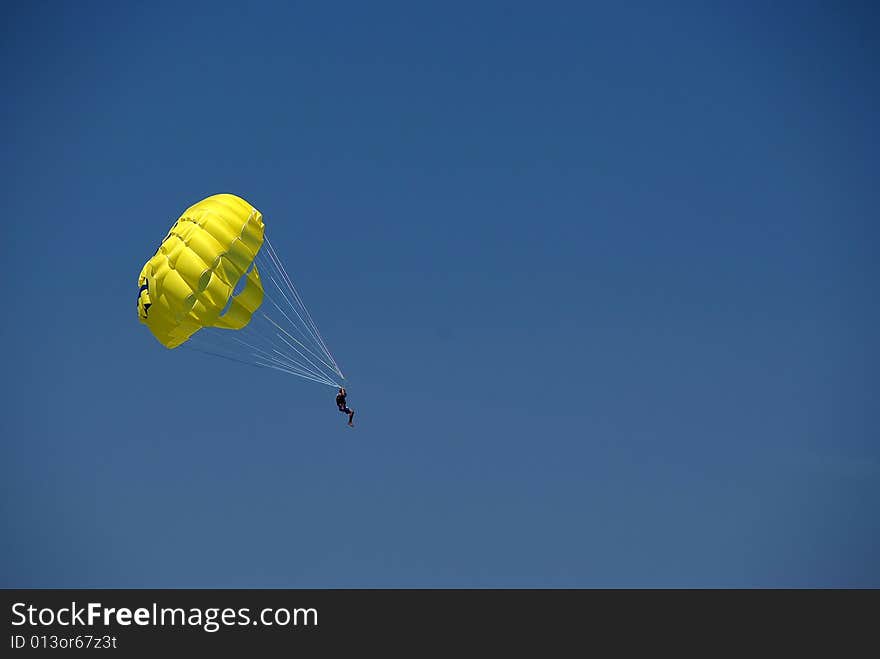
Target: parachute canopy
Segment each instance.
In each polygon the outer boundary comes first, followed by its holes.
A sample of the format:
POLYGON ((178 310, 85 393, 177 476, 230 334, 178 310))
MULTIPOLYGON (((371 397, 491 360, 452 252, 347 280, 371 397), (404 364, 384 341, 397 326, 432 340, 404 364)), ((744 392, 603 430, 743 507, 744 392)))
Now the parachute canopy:
POLYGON ((231 194, 219 194, 207 198, 188 208, 173 225, 153 257, 143 267, 139 279, 138 314, 160 343, 169 348, 175 348, 187 340, 195 332, 204 327, 240 329, 247 325, 253 313, 263 302, 263 287, 254 260, 263 243, 264 227, 261 213, 244 200, 231 194), (246 277, 245 289, 233 296, 234 289, 242 277, 246 277))
POLYGON ((183 345, 202 352, 261 367, 271 368, 332 386, 340 386, 335 379, 344 377, 319 332, 309 312, 267 236, 262 214, 248 202, 234 194, 216 194, 202 200, 186 209, 171 228, 152 257, 144 265, 138 280, 137 310, 139 319, 166 348, 173 349, 183 345))

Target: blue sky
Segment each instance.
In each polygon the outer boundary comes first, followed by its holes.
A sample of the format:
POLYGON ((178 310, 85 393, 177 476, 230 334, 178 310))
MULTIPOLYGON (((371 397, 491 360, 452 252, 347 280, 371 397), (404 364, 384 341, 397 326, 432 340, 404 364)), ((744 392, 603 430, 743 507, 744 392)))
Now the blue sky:
POLYGON ((267 3, 33 3, 5 3, 2 12, 4 289, 2 424, 0 586, 18 587, 880 587, 880 449, 877 442, 877 146, 876 10, 867 3, 267 3), (256 206, 348 381, 357 428, 347 428, 328 386, 160 346, 136 319, 137 274, 183 208, 217 191, 240 194, 256 206))

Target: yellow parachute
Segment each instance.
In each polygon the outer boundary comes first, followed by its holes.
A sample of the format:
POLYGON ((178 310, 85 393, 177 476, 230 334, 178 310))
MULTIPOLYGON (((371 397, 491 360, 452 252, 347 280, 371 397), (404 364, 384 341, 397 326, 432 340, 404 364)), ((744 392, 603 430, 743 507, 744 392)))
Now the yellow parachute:
POLYGON ((217 194, 202 200, 185 210, 170 230, 154 255, 144 266, 139 277, 138 310, 139 320, 148 327, 159 342, 170 350, 185 342, 197 331, 205 327, 240 329, 247 325, 252 315, 261 305, 264 293, 260 275, 254 260, 262 245, 265 229, 261 213, 242 198, 229 194, 217 194), (239 294, 232 295, 242 277, 246 278, 243 290, 239 294))
POLYGON ((166 349, 185 348, 255 366, 272 369, 331 386, 338 386, 344 376, 328 348, 303 300, 268 237, 261 212, 242 198, 232 194, 214 194, 187 208, 179 217, 138 276, 137 317, 166 349))

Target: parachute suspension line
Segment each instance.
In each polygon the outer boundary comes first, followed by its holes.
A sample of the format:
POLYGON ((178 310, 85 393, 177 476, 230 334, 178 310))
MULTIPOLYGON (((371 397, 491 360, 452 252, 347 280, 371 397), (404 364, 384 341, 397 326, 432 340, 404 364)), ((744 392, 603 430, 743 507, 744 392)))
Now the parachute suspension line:
MULTIPOLYGON (((296 352, 312 366, 315 368, 316 372, 321 373, 321 369, 317 366, 309 359, 299 351, 296 347, 291 344, 280 334, 277 334, 278 338, 296 352)), ((281 332, 290 336, 289 333, 279 326, 269 317, 264 315, 267 320, 278 328, 281 332)))
MULTIPOLYGON (((308 346, 277 323, 263 310, 264 317, 280 331, 292 340, 316 360, 326 367, 329 374, 341 375, 337 366, 331 365, 332 357, 323 347, 304 319, 302 314, 291 301, 284 291, 278 279, 272 274, 272 262, 266 262, 263 266, 268 276, 268 281, 272 283, 300 322, 298 323, 286 312, 272 294, 271 288, 264 286, 264 294, 268 289, 268 298, 271 303, 287 322, 289 328, 296 331, 302 339, 310 344, 314 349, 308 346), (322 353, 323 357, 317 353, 322 353)), ((291 346, 299 354, 311 365, 321 371, 320 367, 295 347, 291 346)), ((286 344, 291 345, 283 336, 278 335, 286 344)), ((268 309, 268 305, 264 305, 264 309, 268 309)))
POLYGON ((341 387, 336 378, 345 379, 319 332, 315 323, 268 238, 264 236, 264 244, 253 261, 260 271, 264 299, 263 304, 251 317, 250 322, 240 330, 205 328, 194 335, 182 346, 194 351, 261 368, 268 368, 332 387, 341 387))
POLYGON ((290 345, 276 329, 286 333, 284 329, 266 314, 262 312, 258 315, 253 315, 251 324, 238 333, 243 335, 258 345, 250 345, 233 334, 229 338, 238 343, 259 351, 263 354, 254 356, 279 362, 288 368, 306 374, 312 378, 325 383, 329 386, 338 386, 330 375, 305 356, 301 351, 290 345), (262 327, 261 319, 265 319, 271 326, 262 327), (294 352, 289 351, 288 347, 292 348, 294 352), (266 337, 266 332, 272 335, 266 337))
POLYGON ((295 375, 304 379, 313 381, 333 387, 338 387, 339 385, 322 380, 320 380, 306 376, 294 371, 274 365, 261 363, 258 361, 253 364, 259 367, 268 368, 290 374, 295 375))
POLYGON ((293 284, 282 263, 278 257, 268 237, 265 237, 265 242, 268 249, 267 253, 270 257, 280 268, 281 272, 286 280, 290 289, 300 306, 304 311, 313 331, 324 351, 335 367, 335 371, 341 379, 346 379, 331 353, 312 318, 299 293, 293 284))
MULTIPOLYGON (((270 368, 333 387, 339 386, 328 378, 305 369, 291 360, 285 358, 284 353, 256 339, 255 345, 229 335, 227 330, 201 331, 181 347, 205 354, 252 366, 270 368), (276 352, 277 357, 270 352, 276 352)), ((246 328, 237 333, 247 333, 249 338, 262 338, 256 333, 250 333, 246 328)))
MULTIPOLYGON (((294 305, 291 285, 287 285, 288 278, 284 276, 279 268, 283 268, 280 259, 269 250, 268 239, 264 237, 264 248, 257 256, 255 260, 258 266, 264 274, 264 296, 283 318, 272 319, 266 311, 271 311, 268 304, 263 305, 262 314, 274 327, 295 342, 313 358, 327 368, 326 374, 332 381, 338 376, 344 379, 335 361, 318 335, 306 319, 311 317, 299 298, 300 306, 294 305), (293 312, 293 316, 287 313, 279 300, 278 295, 293 312), (293 335, 290 331, 295 331, 302 340, 293 335)), ((294 348, 310 364, 320 372, 324 370, 300 351, 294 348)), ((283 336, 277 335, 283 340, 283 336)))
POLYGON ((319 377, 328 384, 331 385, 334 383, 328 381, 318 372, 313 372, 304 368, 299 364, 289 359, 286 354, 273 347, 271 351, 275 353, 280 357, 275 357, 259 347, 251 345, 233 336, 230 338, 240 344, 257 351, 257 353, 262 353, 262 356, 255 353, 255 356, 264 360, 272 362, 290 369, 299 371, 310 376, 319 377))
MULTIPOLYGON (((281 328, 277 328, 283 331, 314 357, 332 371, 336 370, 325 360, 316 354, 301 342, 281 328)), ((296 326, 293 322, 276 301, 264 292, 264 296, 268 297, 270 301, 283 316, 290 322, 292 326, 296 326)), ((263 315, 271 322, 275 323, 263 311, 263 315)), ((304 339, 309 340, 307 337, 303 336, 300 329, 300 334, 304 339)))
POLYGON ((190 345, 189 342, 183 346, 191 351, 225 359, 238 363, 250 366, 269 368, 298 376, 304 379, 313 381, 330 386, 337 387, 338 385, 323 379, 317 379, 303 374, 290 368, 286 368, 282 366, 278 366, 271 364, 265 364, 258 361, 247 361, 233 357, 229 355, 203 349, 190 345))
MULTIPOLYGON (((308 315, 307 310, 283 267, 280 259, 274 251, 267 237, 265 238, 267 261, 273 268, 275 272, 287 286, 291 296, 298 302, 304 313, 308 315)), ((301 313, 284 292, 283 288, 275 282, 279 291, 291 307, 306 329, 325 352, 329 353, 321 340, 314 323, 306 321, 301 313)))
POLYGON ((306 322, 295 305, 293 304, 285 293, 283 286, 277 282, 279 278, 286 286, 286 281, 271 256, 265 257, 258 255, 257 259, 262 269, 268 273, 270 279, 278 291, 300 320, 301 326, 296 324, 291 319, 291 324, 295 327, 306 340, 314 342, 322 352, 326 352, 312 329, 306 322), (303 330, 309 333, 308 338, 303 330))

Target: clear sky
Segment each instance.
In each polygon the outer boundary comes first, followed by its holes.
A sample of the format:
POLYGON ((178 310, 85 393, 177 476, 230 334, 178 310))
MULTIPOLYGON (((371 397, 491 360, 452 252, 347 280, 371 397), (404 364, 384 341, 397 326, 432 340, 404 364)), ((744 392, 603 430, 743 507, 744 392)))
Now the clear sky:
POLYGON ((3 319, 0 587, 880 587, 880 447, 878 441, 878 15, 870 2, 325 2, 6 3, 2 7, 3 319), (355 429, 335 409, 333 389, 279 373, 163 348, 136 318, 137 274, 183 208, 217 191, 240 194, 263 212, 267 228, 348 380, 355 429))

